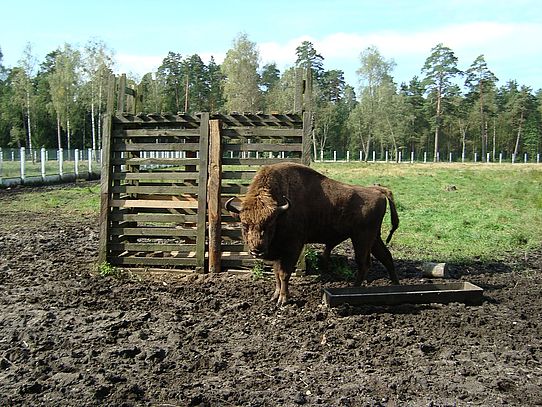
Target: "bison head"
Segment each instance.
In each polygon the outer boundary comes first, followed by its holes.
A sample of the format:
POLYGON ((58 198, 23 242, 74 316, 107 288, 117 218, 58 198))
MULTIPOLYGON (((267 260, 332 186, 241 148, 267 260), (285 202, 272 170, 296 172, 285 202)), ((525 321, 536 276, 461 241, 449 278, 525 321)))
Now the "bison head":
POLYGON ((235 198, 229 199, 226 203, 226 209, 234 214, 238 214, 241 222, 243 238, 248 246, 252 257, 267 259, 269 255, 269 246, 275 234, 276 224, 277 218, 283 213, 289 209, 290 205, 288 198, 284 197, 285 203, 279 205, 269 194, 261 193, 257 195, 249 195, 241 202, 235 198))

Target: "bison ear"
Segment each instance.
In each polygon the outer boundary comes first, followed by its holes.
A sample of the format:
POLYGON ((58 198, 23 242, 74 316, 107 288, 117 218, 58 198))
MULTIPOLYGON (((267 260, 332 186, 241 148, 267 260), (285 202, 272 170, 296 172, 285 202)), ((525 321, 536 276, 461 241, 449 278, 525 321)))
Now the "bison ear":
POLYGON ((225 204, 225 208, 230 212, 234 214, 239 214, 241 209, 241 202, 238 198, 234 197, 231 197, 225 204))
POLYGON ((285 203, 282 205, 277 207, 277 209, 279 212, 280 213, 287 211, 290 208, 291 204, 289 199, 285 196, 283 196, 285 203))

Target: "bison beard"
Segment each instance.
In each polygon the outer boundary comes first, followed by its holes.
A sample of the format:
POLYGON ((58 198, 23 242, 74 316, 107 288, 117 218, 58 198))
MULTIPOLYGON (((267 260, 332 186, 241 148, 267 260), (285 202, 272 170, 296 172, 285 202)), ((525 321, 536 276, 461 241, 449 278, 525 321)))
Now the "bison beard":
POLYGON ((305 243, 322 243, 326 245, 324 260, 328 259, 331 251, 336 245, 349 238, 353 243, 358 270, 355 283, 359 285, 366 281, 369 267, 371 253, 385 266, 393 283, 399 284, 391 254, 381 238, 381 228, 388 201, 390 207, 392 226, 386 242, 388 243, 398 226, 399 222, 391 191, 386 188, 377 186, 367 187, 353 186, 330 179, 310 168, 299 164, 287 163, 280 163, 263 167, 258 171, 249 187, 244 199, 231 198, 226 204, 226 209, 233 213, 238 214, 242 225, 243 236, 252 256, 273 262, 273 268, 276 279, 276 288, 272 298, 280 305, 286 304, 289 298, 288 281, 295 267, 305 243))

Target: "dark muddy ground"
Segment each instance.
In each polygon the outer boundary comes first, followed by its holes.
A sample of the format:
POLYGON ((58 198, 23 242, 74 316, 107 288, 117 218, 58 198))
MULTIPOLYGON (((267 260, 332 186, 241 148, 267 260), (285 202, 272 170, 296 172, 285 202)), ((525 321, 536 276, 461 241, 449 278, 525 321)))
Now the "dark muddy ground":
MULTIPOLYGON (((486 290, 482 306, 466 306, 461 304, 384 307, 342 307, 331 310, 321 306, 321 290, 324 285, 343 286, 348 282, 321 282, 313 277, 293 279, 293 303, 279 310, 268 301, 274 285, 270 279, 252 280, 251 276, 218 275, 178 277, 162 276, 144 280, 104 278, 93 273, 98 242, 97 218, 71 219, 51 215, 0 214, 0 405, 39 406, 150 405, 157 406, 449 406, 453 405, 514 406, 542 405, 542 268, 542 250, 505 263, 451 267, 457 278, 477 283, 486 290)), ((419 283, 413 263, 397 261, 398 268, 406 283, 419 283)), ((371 274, 372 284, 388 284, 379 268, 371 274)), ((0 200, 9 199, 9 191, 2 192, 0 200)))

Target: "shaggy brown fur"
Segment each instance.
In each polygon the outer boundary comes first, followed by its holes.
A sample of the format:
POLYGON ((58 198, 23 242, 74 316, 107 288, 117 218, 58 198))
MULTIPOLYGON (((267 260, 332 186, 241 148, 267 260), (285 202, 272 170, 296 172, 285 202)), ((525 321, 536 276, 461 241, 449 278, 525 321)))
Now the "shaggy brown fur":
POLYGON ((353 186, 330 179, 310 168, 299 164, 281 163, 263 167, 258 171, 241 203, 229 200, 226 208, 232 212, 238 213, 243 227, 243 236, 253 256, 272 261, 276 280, 276 288, 273 298, 281 305, 288 301, 288 282, 305 243, 322 243, 327 246, 323 258, 328 258, 332 248, 348 238, 352 239, 358 270, 356 283, 361 284, 367 276, 371 252, 387 269, 393 282, 399 284, 391 255, 380 236, 382 223, 389 201, 392 223, 392 228, 386 242, 388 243, 399 222, 391 191, 381 186, 365 187, 353 186))

